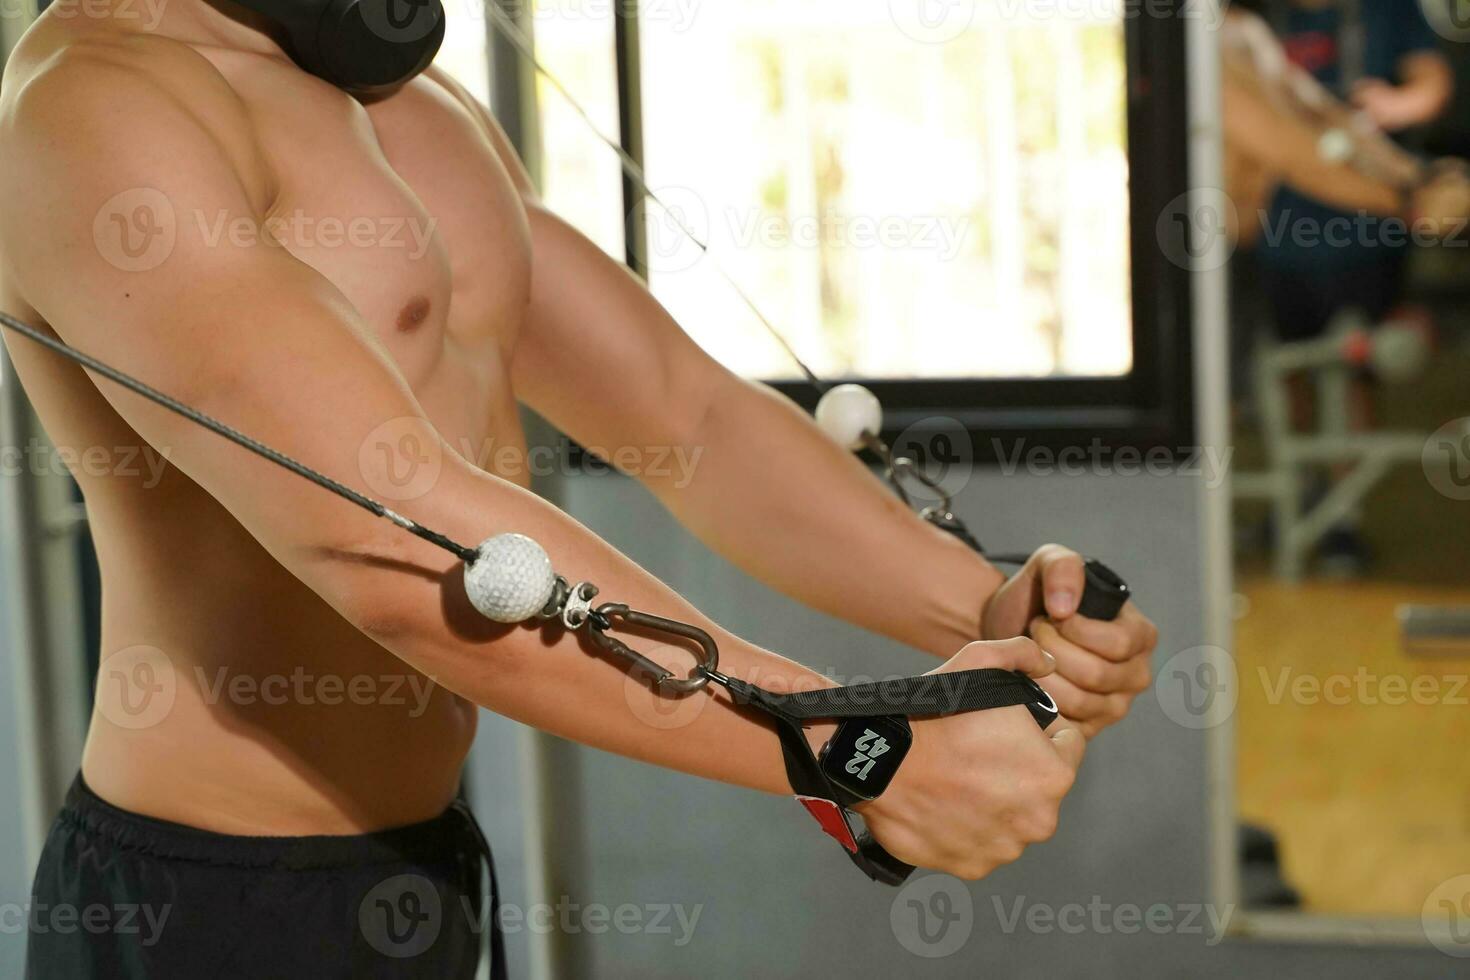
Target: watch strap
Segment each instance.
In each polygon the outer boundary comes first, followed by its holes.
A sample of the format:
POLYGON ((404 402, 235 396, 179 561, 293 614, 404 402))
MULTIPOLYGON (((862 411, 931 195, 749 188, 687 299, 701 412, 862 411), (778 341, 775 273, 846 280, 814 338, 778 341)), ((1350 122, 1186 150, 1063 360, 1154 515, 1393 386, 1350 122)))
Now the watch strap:
POLYGON ((1000 668, 974 669, 779 695, 733 677, 726 684, 736 703, 755 707, 773 722, 781 745, 789 784, 797 800, 815 818, 822 829, 841 844, 855 865, 873 880, 892 885, 902 884, 914 868, 892 856, 862 827, 851 807, 860 800, 826 776, 805 734, 804 721, 887 715, 930 717, 1024 704, 1044 730, 1058 715, 1051 697, 1032 679, 1023 674, 1000 668))

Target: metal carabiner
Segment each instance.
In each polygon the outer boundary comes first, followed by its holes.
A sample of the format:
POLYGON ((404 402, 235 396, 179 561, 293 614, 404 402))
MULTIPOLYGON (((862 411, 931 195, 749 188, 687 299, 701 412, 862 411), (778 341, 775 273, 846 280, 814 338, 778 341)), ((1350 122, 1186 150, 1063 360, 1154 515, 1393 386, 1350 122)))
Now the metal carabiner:
POLYGON ((905 456, 895 456, 891 447, 878 436, 870 432, 864 432, 862 438, 864 445, 879 458, 884 467, 884 477, 905 505, 913 507, 914 503, 903 482, 905 478, 911 478, 940 499, 940 503, 928 510, 935 510, 946 515, 952 511, 952 496, 942 488, 939 482, 924 472, 912 458, 905 456))
POLYGON ((716 643, 708 633, 692 625, 634 610, 621 603, 608 603, 601 606, 588 618, 592 642, 605 652, 624 659, 649 672, 659 693, 686 694, 701 690, 712 680, 722 684, 727 679, 718 671, 719 653, 716 643), (616 622, 694 641, 701 649, 702 655, 687 677, 678 678, 670 671, 608 633, 616 622))
POLYGON ((948 514, 952 509, 952 496, 942 488, 939 482, 925 473, 914 460, 908 457, 890 457, 888 468, 888 480, 897 490, 901 498, 912 506, 910 498, 901 485, 901 477, 908 476, 915 480, 929 491, 940 498, 940 503, 931 509, 948 514))

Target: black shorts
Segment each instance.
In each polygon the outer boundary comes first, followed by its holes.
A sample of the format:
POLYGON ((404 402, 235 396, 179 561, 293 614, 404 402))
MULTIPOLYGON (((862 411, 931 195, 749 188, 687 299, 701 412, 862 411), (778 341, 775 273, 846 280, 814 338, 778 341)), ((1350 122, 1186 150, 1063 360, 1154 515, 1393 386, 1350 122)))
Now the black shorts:
POLYGON ((435 820, 362 836, 270 838, 221 835, 124 811, 95 796, 79 776, 50 832, 36 874, 29 913, 26 976, 35 980, 84 980, 88 978, 149 978, 153 980, 232 980, 236 978, 474 978, 484 944, 490 943, 493 978, 505 977, 504 954, 498 929, 494 874, 487 845, 467 808, 457 804, 435 820), (481 873, 490 867, 491 901, 487 910, 481 873))
POLYGON ((1405 267, 1407 255, 1402 249, 1375 256, 1373 261, 1343 269, 1330 267, 1285 269, 1268 267, 1264 269, 1263 282, 1276 338, 1284 343, 1322 337, 1336 314, 1347 309, 1357 309, 1373 324, 1378 323, 1403 302, 1405 291, 1405 267))

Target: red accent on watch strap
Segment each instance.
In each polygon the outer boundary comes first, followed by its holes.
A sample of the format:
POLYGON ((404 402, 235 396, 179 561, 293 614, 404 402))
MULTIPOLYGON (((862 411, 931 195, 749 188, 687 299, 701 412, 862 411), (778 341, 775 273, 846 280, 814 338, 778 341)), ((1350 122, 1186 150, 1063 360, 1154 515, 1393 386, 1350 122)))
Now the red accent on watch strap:
POLYGON ((822 798, 799 795, 795 797, 817 821, 823 830, 839 842, 851 853, 857 853, 858 847, 856 839, 841 807, 833 801, 822 798))

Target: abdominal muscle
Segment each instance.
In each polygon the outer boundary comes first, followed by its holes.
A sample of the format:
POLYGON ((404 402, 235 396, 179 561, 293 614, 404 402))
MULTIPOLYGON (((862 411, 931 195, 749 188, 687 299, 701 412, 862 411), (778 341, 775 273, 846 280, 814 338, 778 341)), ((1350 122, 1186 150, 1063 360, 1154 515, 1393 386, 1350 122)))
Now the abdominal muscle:
MULTIPOLYGON (((452 803, 475 731, 478 707, 447 691, 364 636, 274 560, 215 500, 171 467, 141 506, 101 489, 87 495, 104 587, 101 667, 82 769, 88 784, 103 799, 127 810, 220 833, 267 836, 355 834, 432 819, 452 803)), ((520 446, 522 438, 513 420, 477 437, 520 446)))
MULTIPOLYGON (((209 560, 191 558, 189 549, 174 549, 167 566, 140 570, 133 551, 126 567, 111 568, 103 557, 104 604, 103 657, 83 764, 83 775, 94 792, 123 809, 222 833, 271 836, 358 833, 432 819, 450 804, 476 727, 476 709, 367 639, 294 579, 239 529, 230 550, 229 568, 212 573, 209 560)), ((205 538, 221 537, 219 527, 206 531, 205 538)))

